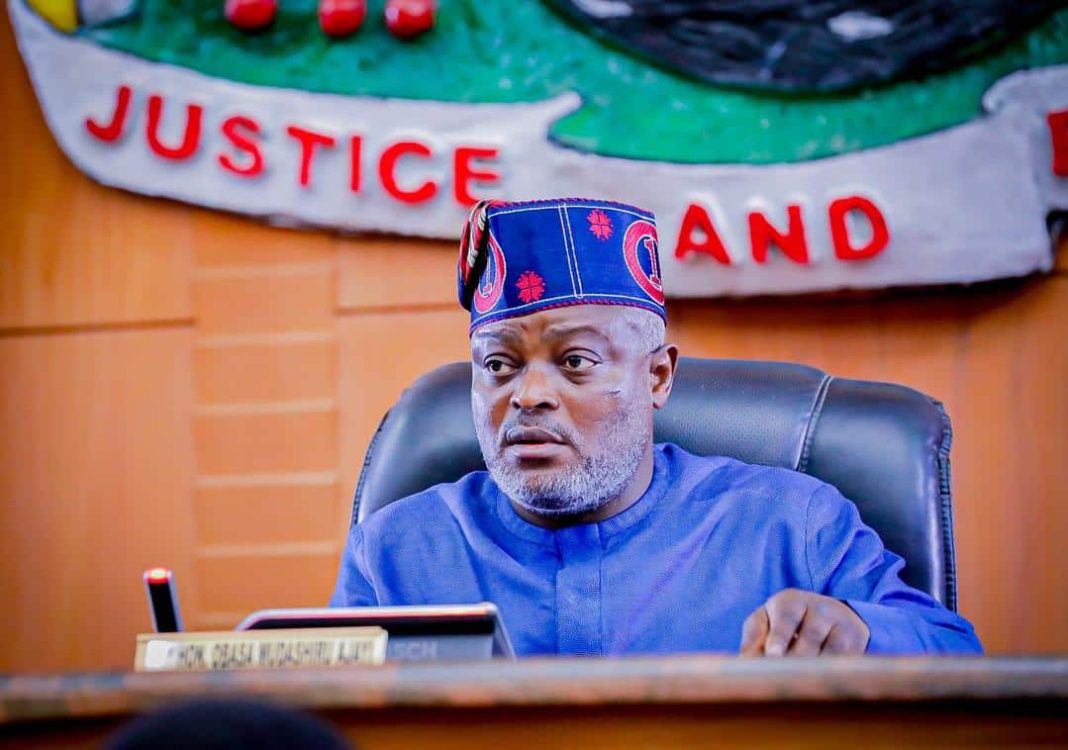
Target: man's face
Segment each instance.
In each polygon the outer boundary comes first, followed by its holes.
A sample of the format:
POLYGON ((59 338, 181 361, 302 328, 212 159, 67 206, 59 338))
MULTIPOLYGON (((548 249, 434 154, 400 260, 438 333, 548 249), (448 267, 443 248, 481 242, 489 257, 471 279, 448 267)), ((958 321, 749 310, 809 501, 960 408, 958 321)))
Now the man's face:
POLYGON ((645 460, 651 465, 653 411, 667 396, 658 392, 658 376, 650 364, 653 357, 637 339, 633 316, 643 313, 620 307, 585 305, 548 310, 483 326, 472 337, 473 378, 472 405, 475 425, 484 459, 495 480, 512 501, 532 514, 548 519, 583 515, 621 497, 645 460))

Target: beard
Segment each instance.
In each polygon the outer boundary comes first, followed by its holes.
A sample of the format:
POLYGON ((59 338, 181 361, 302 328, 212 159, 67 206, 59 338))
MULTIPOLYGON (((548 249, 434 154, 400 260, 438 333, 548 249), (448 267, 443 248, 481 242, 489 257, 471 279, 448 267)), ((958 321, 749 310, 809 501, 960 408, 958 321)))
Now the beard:
POLYGON ((641 409, 623 408, 599 425, 599 435, 590 441, 599 448, 593 452, 583 451, 583 444, 578 435, 549 419, 520 417, 506 421, 497 432, 484 420, 476 423, 476 432, 487 468, 500 489, 514 502, 534 515, 556 519, 581 515, 598 509, 621 495, 636 473, 639 465, 652 440, 648 417, 641 409), (502 436, 514 426, 540 427, 556 433, 577 453, 577 460, 555 471, 530 471, 517 467, 505 457, 502 436))

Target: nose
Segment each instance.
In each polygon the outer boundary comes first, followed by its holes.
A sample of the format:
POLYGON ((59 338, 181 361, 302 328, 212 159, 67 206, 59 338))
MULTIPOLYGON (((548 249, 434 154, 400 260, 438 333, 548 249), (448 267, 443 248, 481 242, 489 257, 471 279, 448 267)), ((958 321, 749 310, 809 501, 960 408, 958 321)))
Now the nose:
POLYGON ((522 411, 530 411, 542 409, 553 410, 559 407, 559 401, 551 382, 551 378, 538 367, 529 364, 515 381, 515 389, 512 394, 511 401, 511 406, 522 411))

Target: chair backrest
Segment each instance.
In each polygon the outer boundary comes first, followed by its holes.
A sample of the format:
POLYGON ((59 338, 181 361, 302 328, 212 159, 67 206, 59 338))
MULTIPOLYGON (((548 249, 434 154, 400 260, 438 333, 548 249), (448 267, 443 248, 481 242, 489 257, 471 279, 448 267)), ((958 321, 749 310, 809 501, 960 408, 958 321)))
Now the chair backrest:
MULTIPOLYGON (((672 442, 697 455, 727 455, 752 463, 783 467, 807 473, 835 486, 856 504, 864 521, 879 533, 887 547, 906 559, 903 580, 956 610, 956 586, 949 473, 950 423, 940 403, 914 390, 897 385, 836 378, 810 367, 789 363, 681 358, 669 405, 656 413, 655 441, 672 442)), ((354 498, 353 523, 387 504, 441 482, 453 482, 469 472, 484 469, 470 411, 470 363, 453 363, 418 378, 383 419, 368 449, 354 498)))

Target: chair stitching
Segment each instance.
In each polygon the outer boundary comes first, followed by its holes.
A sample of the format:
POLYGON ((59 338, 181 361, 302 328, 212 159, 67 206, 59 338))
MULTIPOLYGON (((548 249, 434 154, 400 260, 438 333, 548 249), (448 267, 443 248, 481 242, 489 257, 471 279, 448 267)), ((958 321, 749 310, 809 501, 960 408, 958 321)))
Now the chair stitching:
POLYGON ((803 439, 802 450, 795 470, 806 473, 810 456, 811 446, 814 438, 815 428, 821 413, 831 383, 835 378, 825 373, 818 389, 814 405, 807 422, 805 434, 803 439))
POLYGON ((954 536, 952 532, 953 522, 951 484, 950 450, 952 442, 952 428, 948 414, 940 401, 931 399, 940 416, 942 427, 938 448, 938 465, 941 530, 943 544, 944 582, 946 599, 945 606, 953 612, 957 612, 957 595, 954 536))
POLYGON ((378 442, 392 411, 392 408, 384 415, 370 441, 359 475, 356 488, 354 495, 350 526, 354 526, 357 524, 358 512, 363 490, 366 482, 367 470, 370 464, 378 442))

